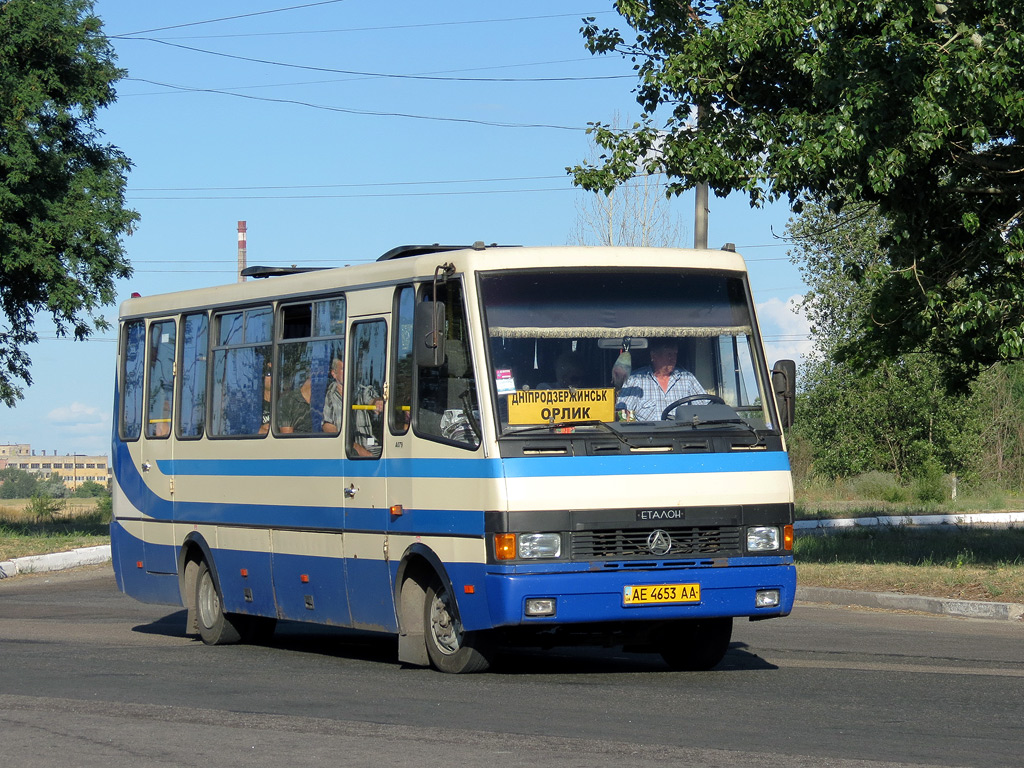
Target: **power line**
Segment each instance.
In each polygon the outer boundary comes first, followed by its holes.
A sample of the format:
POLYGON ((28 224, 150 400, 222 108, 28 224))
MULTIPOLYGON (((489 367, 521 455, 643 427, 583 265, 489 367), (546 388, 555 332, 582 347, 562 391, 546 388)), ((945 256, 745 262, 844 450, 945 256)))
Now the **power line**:
POLYGON ((383 73, 304 65, 232 54, 173 43, 155 38, 136 38, 130 39, 148 41, 183 50, 240 61, 300 70, 350 75, 354 77, 446 82, 517 83, 574 82, 634 79, 637 75, 603 75, 599 76, 526 78, 485 78, 453 77, 399 73, 383 73))
POLYGON ((323 0, 316 2, 287 7, 211 19, 137 31, 113 36, 118 38, 130 35, 134 35, 202 25, 226 21, 278 13, 307 8, 344 2, 346 0, 323 0))
MULTIPOLYGON (((304 30, 214 35, 204 35, 184 36, 164 39, 215 39, 303 35, 326 34, 417 29, 436 27, 471 25, 569 18, 593 17, 614 13, 605 9, 604 11, 572 13, 491 19, 484 19, 414 24, 341 28, 314 30, 304 30)), ((138 32, 115 36, 119 38, 161 30, 145 30, 138 32)))
POLYGON ((461 184, 566 179, 566 175, 554 175, 552 176, 534 176, 479 179, 460 179, 417 181, 379 182, 339 184, 309 185, 250 186, 234 187, 188 187, 166 188, 132 188, 131 192, 148 192, 221 191, 287 190, 296 189, 316 189, 378 187, 461 184))
POLYGON ((236 195, 152 196, 127 194, 125 198, 133 200, 170 200, 183 201, 240 200, 292 200, 315 199, 354 199, 377 198, 453 196, 557 192, 576 191, 574 187, 558 188, 512 189, 486 190, 444 191, 382 193, 325 194, 267 195, 236 195))
POLYGON ((197 88, 182 86, 139 78, 132 78, 137 81, 188 92, 207 93, 232 96, 238 98, 256 101, 303 106, 318 110, 366 116, 395 117, 420 120, 450 122, 508 128, 537 128, 584 132, 588 129, 582 127, 532 123, 507 123, 466 118, 457 118, 355 109, 316 104, 299 100, 257 96, 232 92, 226 90, 197 88))
MULTIPOLYGON (((546 66, 572 63, 593 62, 597 59, 568 59, 539 62, 531 62, 515 64, 497 65, 420 73, 426 75, 438 75, 458 73, 508 69, 524 67, 546 66)), ((221 89, 231 91, 294 87, 299 86, 354 82, 373 78, 353 77, 338 78, 280 83, 234 86, 225 87, 221 89)), ((125 98, 158 95, 167 95, 166 91, 157 92, 117 94, 119 98, 125 98)), ((137 78, 126 77, 124 81, 148 82, 137 78)))

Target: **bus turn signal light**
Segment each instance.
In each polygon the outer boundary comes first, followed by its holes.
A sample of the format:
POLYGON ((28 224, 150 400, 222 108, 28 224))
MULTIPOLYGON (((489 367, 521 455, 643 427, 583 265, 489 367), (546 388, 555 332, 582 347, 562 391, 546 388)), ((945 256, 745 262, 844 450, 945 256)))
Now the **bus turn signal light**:
POLYGON ((783 531, 783 551, 792 551, 794 542, 794 529, 792 525, 785 525, 783 531))
POLYGON ((509 533, 495 535, 495 554, 497 560, 510 560, 516 558, 516 535, 509 533))

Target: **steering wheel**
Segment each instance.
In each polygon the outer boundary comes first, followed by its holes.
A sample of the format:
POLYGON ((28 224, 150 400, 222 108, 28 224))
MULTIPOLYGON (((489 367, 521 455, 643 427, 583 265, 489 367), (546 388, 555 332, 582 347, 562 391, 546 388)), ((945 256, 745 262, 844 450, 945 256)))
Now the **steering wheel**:
POLYGON ((661 420, 668 420, 669 414, 676 408, 681 405, 700 400, 706 400, 712 403, 722 404, 726 404, 722 398, 711 394, 693 394, 678 399, 667 406, 664 410, 661 416, 661 420))

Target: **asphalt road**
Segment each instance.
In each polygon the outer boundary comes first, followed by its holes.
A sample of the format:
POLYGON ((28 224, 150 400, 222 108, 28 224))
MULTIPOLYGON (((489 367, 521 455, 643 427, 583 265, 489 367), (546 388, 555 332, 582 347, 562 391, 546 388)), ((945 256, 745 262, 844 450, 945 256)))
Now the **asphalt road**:
POLYGON ((508 766, 828 766, 847 768, 885 765, 1024 766, 1024 624, 798 605, 789 619, 737 624, 730 652, 717 670, 705 673, 670 673, 655 656, 629 656, 613 650, 534 652, 511 655, 494 674, 457 677, 397 665, 393 640, 284 624, 271 645, 210 647, 183 636, 184 611, 139 603, 118 593, 107 566, 0 581, 0 766, 261 766, 265 765, 508 766))

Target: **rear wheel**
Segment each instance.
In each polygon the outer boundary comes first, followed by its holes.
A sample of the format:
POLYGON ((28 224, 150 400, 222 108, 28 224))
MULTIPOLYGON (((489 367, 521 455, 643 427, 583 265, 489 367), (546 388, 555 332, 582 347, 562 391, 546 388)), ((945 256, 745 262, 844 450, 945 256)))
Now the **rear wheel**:
POLYGON ((689 671, 710 670, 720 662, 727 651, 731 638, 733 618, 727 617, 681 621, 666 626, 659 634, 656 648, 666 663, 674 670, 689 671))
POLYGON ((204 561, 200 563, 196 578, 196 594, 195 599, 198 630, 201 638, 208 645, 228 644, 240 642, 242 634, 241 628, 224 613, 221 594, 208 564, 204 561))
POLYGON ((426 590, 424 605, 424 632, 427 649, 431 662, 439 671, 457 674, 485 671, 490 665, 486 636, 480 632, 468 632, 463 629, 457 613, 451 593, 440 581, 435 579, 426 590))

